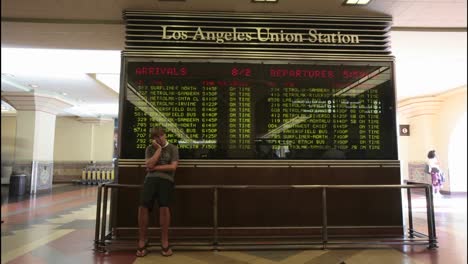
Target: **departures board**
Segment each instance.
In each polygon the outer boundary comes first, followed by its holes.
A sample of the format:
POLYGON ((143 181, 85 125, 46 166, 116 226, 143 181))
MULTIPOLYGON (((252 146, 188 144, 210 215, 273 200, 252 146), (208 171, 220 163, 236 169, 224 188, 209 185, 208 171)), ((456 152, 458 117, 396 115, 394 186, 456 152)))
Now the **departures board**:
POLYGON ((338 159, 357 160, 397 160, 397 152, 394 85, 391 62, 342 62, 284 63, 261 61, 245 63, 190 61, 179 62, 140 60, 126 61, 124 67, 126 73, 121 108, 121 136, 120 159, 144 159, 146 147, 150 144, 149 133, 151 127, 161 126, 165 128, 169 142, 178 146, 181 159, 241 159, 246 160, 279 159, 302 160, 338 159))

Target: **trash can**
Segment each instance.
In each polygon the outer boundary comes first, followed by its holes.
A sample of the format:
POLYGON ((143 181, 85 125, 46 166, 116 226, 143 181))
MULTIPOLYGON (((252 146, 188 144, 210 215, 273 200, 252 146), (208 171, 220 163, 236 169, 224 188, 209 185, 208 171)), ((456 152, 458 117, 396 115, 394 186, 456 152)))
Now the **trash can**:
POLYGON ((13 173, 10 178, 9 192, 9 196, 21 196, 25 194, 26 192, 26 180, 27 178, 25 174, 15 173, 13 173))

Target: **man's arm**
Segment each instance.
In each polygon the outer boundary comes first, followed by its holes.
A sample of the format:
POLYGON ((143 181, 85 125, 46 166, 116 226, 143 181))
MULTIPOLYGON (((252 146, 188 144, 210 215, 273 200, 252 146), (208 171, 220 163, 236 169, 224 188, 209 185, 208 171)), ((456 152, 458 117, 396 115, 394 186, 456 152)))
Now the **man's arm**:
POLYGON ((161 155, 162 148, 159 145, 156 150, 154 154, 148 159, 145 162, 146 167, 149 169, 155 166, 157 162, 158 162, 161 155))
POLYGON ((174 161, 169 164, 163 165, 157 165, 149 167, 147 166, 148 171, 174 171, 176 170, 178 165, 178 161, 174 161))
POLYGON ((177 169, 178 163, 179 158, 178 149, 174 147, 174 148, 171 149, 170 154, 171 152, 171 157, 170 164, 160 165, 156 165, 149 167, 147 167, 147 171, 174 171, 177 169))

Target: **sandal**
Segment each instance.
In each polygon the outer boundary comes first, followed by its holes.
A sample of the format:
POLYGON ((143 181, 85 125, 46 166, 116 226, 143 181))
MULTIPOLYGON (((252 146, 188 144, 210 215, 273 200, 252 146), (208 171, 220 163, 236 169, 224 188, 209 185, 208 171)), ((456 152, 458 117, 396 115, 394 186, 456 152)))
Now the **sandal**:
POLYGON ((148 253, 147 247, 149 243, 149 240, 148 240, 144 243, 146 244, 142 247, 137 248, 136 256, 139 257, 143 257, 147 255, 148 253))
POLYGON ((145 257, 148 253, 148 249, 147 251, 146 245, 145 247, 137 248, 136 256, 139 257, 145 257))
POLYGON ((162 252, 161 250, 161 255, 167 257, 172 256, 173 253, 170 246, 169 246, 165 248, 162 246, 161 245, 162 252), (170 250, 170 254, 169 252, 170 250))

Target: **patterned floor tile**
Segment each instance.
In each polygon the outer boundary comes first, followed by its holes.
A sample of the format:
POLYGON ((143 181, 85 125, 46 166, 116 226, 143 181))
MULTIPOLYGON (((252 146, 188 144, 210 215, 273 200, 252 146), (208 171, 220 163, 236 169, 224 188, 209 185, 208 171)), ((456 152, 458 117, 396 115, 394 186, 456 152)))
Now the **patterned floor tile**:
POLYGON ((377 263, 382 264, 422 264, 417 261, 412 259, 406 255, 396 250, 390 249, 371 249, 369 250, 363 250, 351 256, 345 260, 345 264, 373 264, 377 263))
MULTIPOLYGON (((94 220, 96 209, 96 186, 77 189, 73 187, 60 188, 65 191, 48 196, 43 195, 32 201, 25 200, 17 203, 10 203, 8 208, 2 208, 2 216, 7 220, 2 226, 2 263, 14 264, 47 263, 85 264, 89 263, 112 264, 146 263, 195 264, 225 263, 230 264, 341 264, 427 264, 458 264, 466 263, 467 258, 466 213, 466 195, 454 199, 446 198, 436 201, 436 219, 439 248, 435 250, 429 250, 424 246, 396 246, 373 249, 366 248, 314 250, 280 250, 234 251, 174 251, 173 257, 162 257, 158 247, 152 247, 149 255, 143 258, 136 258, 134 249, 113 251, 108 254, 94 252, 94 220)), ((416 230, 426 233, 427 228, 424 196, 413 195, 413 207, 414 223, 416 230)))
POLYGON ((297 254, 301 252, 302 251, 294 251, 282 250, 274 251, 266 250, 264 251, 252 251, 248 252, 248 253, 258 257, 270 260, 276 262, 280 262, 285 259, 297 254))
POLYGON ((307 264, 337 264, 346 263, 345 260, 350 257, 360 252, 360 250, 346 250, 335 249, 331 250, 328 250, 323 254, 315 258, 313 258, 305 262, 307 264))
POLYGON ((63 236, 73 231, 74 230, 68 230, 66 229, 53 231, 49 230, 41 229, 30 229, 32 230, 21 231, 13 236, 9 237, 2 237, 2 263, 6 263, 11 260, 24 254, 28 253, 33 250, 37 248, 63 236))

